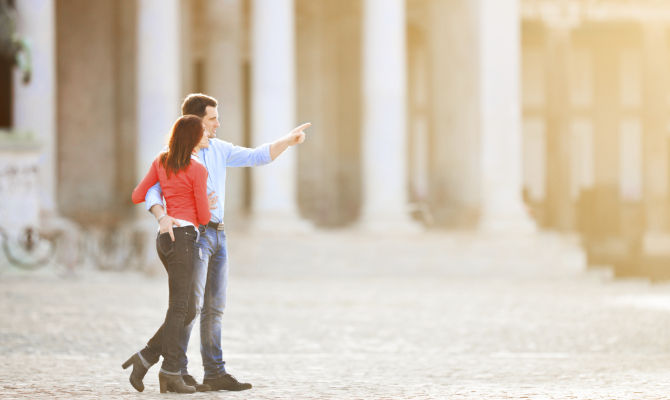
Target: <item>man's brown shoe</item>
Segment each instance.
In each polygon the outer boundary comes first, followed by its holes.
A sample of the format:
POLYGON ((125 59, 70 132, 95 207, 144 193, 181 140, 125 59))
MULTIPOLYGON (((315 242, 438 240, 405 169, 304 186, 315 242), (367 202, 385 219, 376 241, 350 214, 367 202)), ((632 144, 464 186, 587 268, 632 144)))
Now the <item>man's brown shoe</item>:
POLYGON ((252 385, 249 383, 241 383, 234 377, 228 373, 224 373, 217 376, 218 377, 212 378, 204 379, 202 383, 211 386, 211 390, 218 390, 239 391, 251 389, 252 385))
POLYGON ((212 389, 209 385, 205 384, 199 384, 192 375, 184 374, 182 378, 185 384, 191 386, 195 387, 196 391, 198 392, 202 392, 211 391, 212 389))

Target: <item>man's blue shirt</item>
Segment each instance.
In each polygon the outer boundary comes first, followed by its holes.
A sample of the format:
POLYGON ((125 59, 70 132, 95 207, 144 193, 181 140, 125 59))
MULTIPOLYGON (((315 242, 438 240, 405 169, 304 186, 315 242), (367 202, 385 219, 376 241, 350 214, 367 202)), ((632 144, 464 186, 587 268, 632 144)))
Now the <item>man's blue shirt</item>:
MULTIPOLYGON (((244 167, 264 165, 272 161, 270 154, 270 144, 265 144, 255 148, 248 148, 234 145, 219 139, 214 138, 209 140, 209 147, 205 149, 201 149, 198 153, 200 159, 204 164, 208 172, 207 187, 208 194, 215 192, 218 197, 216 208, 211 210, 212 217, 212 221, 217 222, 223 222, 224 214, 225 194, 226 172, 226 167, 244 167)), ((155 204, 163 205, 162 191, 159 182, 147 191, 145 199, 147 211, 155 204)))

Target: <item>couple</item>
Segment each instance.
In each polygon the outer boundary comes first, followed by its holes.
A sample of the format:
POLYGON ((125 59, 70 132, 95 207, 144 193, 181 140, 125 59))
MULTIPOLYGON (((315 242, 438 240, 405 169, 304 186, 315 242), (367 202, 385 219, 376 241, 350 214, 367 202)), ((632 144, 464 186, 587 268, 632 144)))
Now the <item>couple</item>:
POLYGON ((147 209, 156 217, 159 224, 159 232, 156 242, 157 252, 168 274, 169 294, 169 306, 164 322, 143 350, 134 354, 123 364, 123 368, 133 367, 129 380, 132 386, 140 392, 144 390, 143 379, 149 368, 163 356, 163 361, 159 375, 160 392, 190 393, 209 390, 247 390, 252 384, 239 382, 225 370, 221 346, 221 321, 224 308, 228 275, 226 239, 223 227, 226 168, 264 165, 274 160, 289 147, 303 142, 309 123, 298 126, 285 136, 272 143, 265 144, 253 149, 237 146, 215 138, 216 130, 220 125, 218 119, 217 102, 214 98, 201 94, 189 94, 182 104, 182 116, 175 123, 172 129, 168 149, 157 157, 146 176, 133 192, 132 197, 134 203, 146 202, 147 209), (201 353, 204 369, 203 384, 199 384, 187 371, 186 351, 192 328, 200 312, 201 353), (164 196, 167 210, 162 202, 164 196))

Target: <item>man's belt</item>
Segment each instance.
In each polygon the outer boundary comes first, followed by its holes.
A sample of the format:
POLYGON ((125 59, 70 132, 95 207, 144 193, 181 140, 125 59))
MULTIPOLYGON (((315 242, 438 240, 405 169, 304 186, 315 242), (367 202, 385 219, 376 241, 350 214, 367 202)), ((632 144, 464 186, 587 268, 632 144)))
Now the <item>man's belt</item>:
POLYGON ((222 231, 224 230, 224 223, 218 223, 211 221, 209 221, 206 226, 217 230, 222 231))

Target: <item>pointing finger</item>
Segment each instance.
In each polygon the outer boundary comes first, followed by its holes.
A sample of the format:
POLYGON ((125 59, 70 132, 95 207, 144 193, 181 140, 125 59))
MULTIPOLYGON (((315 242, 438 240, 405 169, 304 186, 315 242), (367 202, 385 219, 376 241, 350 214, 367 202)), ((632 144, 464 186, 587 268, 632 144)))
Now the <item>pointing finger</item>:
POLYGON ((306 129, 312 126, 311 122, 308 122, 301 125, 294 129, 296 130, 294 131, 301 132, 306 129))

